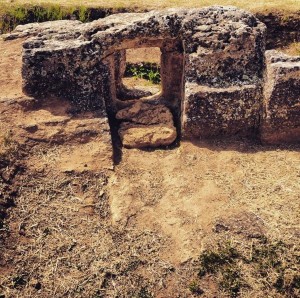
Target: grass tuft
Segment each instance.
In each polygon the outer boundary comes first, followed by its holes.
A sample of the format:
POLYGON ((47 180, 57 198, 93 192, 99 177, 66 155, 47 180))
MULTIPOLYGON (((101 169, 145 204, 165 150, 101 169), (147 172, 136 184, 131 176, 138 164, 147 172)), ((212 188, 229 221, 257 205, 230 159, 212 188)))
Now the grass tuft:
POLYGON ((253 288, 259 288, 263 292, 275 293, 283 295, 289 295, 286 297, 297 297, 300 293, 299 256, 299 251, 289 246, 281 241, 276 241, 272 242, 265 238, 261 238, 254 242, 248 247, 240 247, 227 243, 220 243, 216 249, 203 251, 199 258, 200 266, 198 273, 198 277, 200 277, 200 281, 206 276, 215 280, 219 288, 231 297, 239 297, 242 291, 253 288))
POLYGON ((198 282, 194 280, 195 281, 192 281, 189 285, 189 289, 192 294, 197 295, 202 295, 204 292, 200 287, 198 282))
POLYGON ((138 64, 132 63, 126 63, 125 77, 133 77, 136 79, 144 79, 149 81, 153 84, 160 84, 161 80, 160 71, 160 67, 155 63, 144 62, 140 63, 136 63, 138 64))
MULTIPOLYGON (((56 4, 55 4, 41 6, 37 5, 32 6, 30 5, 14 6, 6 10, 4 14, 0 18, 0 32, 5 33, 13 30, 17 25, 30 23, 33 22, 39 22, 59 20, 68 19, 76 19, 85 22, 91 21, 91 10, 84 6, 68 6, 66 7, 56 4)), ((94 17, 97 18, 97 15, 94 17)))
POLYGON ((199 271, 198 274, 200 277, 205 275, 209 273, 216 273, 219 269, 222 266, 227 265, 231 265, 234 261, 239 255, 238 251, 228 243, 224 246, 219 247, 217 251, 215 251, 207 250, 202 253, 199 258, 201 266, 199 271))
POLYGON ((13 135, 11 131, 7 131, 1 134, 0 132, 0 160, 4 165, 4 160, 11 159, 17 154, 19 144, 13 139, 13 135))

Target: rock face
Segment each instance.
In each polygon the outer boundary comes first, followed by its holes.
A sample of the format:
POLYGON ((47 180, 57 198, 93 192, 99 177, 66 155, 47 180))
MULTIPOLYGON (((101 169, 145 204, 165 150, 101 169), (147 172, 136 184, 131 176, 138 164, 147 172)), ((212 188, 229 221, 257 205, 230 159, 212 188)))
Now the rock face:
POLYGON ((277 144, 284 142, 288 142, 293 143, 300 142, 300 57, 290 57, 279 52, 275 51, 266 51, 267 62, 266 81, 264 95, 264 115, 261 128, 261 138, 264 143, 277 144))
MULTIPOLYGON (((82 110, 99 110, 113 118, 120 109, 129 105, 123 102, 127 94, 122 82, 126 59, 125 50, 129 48, 148 47, 159 47, 161 51, 161 66, 162 92, 155 100, 156 105, 160 104, 169 108, 173 115, 178 131, 183 138, 206 138, 236 135, 256 135, 260 127, 262 135, 266 141, 267 131, 276 124, 266 119, 262 120, 264 124, 261 128, 261 118, 276 114, 269 109, 263 114, 263 98, 265 63, 265 35, 266 27, 251 14, 233 7, 215 6, 201 9, 173 9, 143 13, 116 14, 90 23, 83 24, 77 21, 60 21, 20 26, 6 38, 15 38, 21 36, 34 36, 24 43, 23 60, 23 89, 27 94, 37 97, 46 97, 50 95, 69 100, 82 110)), ((272 61, 268 71, 267 89, 272 89, 271 85, 278 86, 274 89, 278 90, 285 86, 275 76, 272 83, 270 69, 276 66, 272 61)), ((294 101, 300 82, 295 78, 288 83, 294 90, 290 98, 294 101)), ((120 130, 129 132, 129 126, 142 124, 136 122, 124 125, 120 130)), ((286 66, 279 69, 285 69, 290 62, 285 61, 286 66)), ((295 107, 289 113, 295 115, 295 107)), ((279 93, 274 90, 272 98, 279 93)), ((287 129, 293 125, 283 124, 287 129)), ((276 102, 266 98, 265 102, 276 102)), ((280 140, 285 140, 286 132, 280 140)), ((298 134, 298 129, 291 134, 298 134)))
POLYGON ((140 125, 128 123, 122 123, 119 132, 123 145, 128 148, 135 148, 154 147, 167 146, 171 144, 175 141, 177 135, 175 127, 162 124, 147 126, 140 125))
POLYGON ((197 84, 189 84, 189 87, 186 91, 188 95, 186 100, 184 114, 184 135, 189 137, 198 136, 206 138, 218 137, 224 135, 254 135, 259 125, 259 118, 261 107, 261 96, 262 90, 261 86, 254 85, 233 86, 225 88, 217 88, 205 86, 200 86, 197 84))
POLYGON ((171 145, 175 140, 177 136, 176 129, 173 122, 173 117, 169 109, 163 105, 154 105, 140 102, 136 102, 133 106, 121 110, 116 114, 116 118, 123 121, 120 125, 119 134, 121 138, 122 142, 125 147, 132 148, 155 147, 171 145))

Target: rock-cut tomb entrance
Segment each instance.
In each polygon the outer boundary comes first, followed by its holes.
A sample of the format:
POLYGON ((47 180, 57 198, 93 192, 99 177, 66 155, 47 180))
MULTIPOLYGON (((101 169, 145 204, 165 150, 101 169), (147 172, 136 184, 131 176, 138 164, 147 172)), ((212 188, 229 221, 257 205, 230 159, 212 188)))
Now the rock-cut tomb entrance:
POLYGON ((20 26, 6 38, 33 36, 24 43, 22 75, 24 92, 39 99, 53 96, 69 100, 79 111, 97 111, 99 116, 110 120, 111 125, 119 124, 118 132, 125 147, 154 147, 172 144, 175 140, 186 139, 197 139, 234 136, 260 137, 264 141, 270 143, 300 141, 300 123, 294 115, 299 113, 299 68, 300 58, 292 58, 273 51, 265 52, 265 42, 266 26, 248 12, 232 7, 215 6, 201 9, 173 9, 143 13, 133 13, 117 14, 89 23, 84 24, 78 21, 60 21, 20 26), (126 49, 157 47, 161 49, 161 71, 162 91, 154 96, 141 96, 136 99, 131 98, 130 91, 122 83, 126 62, 126 49))

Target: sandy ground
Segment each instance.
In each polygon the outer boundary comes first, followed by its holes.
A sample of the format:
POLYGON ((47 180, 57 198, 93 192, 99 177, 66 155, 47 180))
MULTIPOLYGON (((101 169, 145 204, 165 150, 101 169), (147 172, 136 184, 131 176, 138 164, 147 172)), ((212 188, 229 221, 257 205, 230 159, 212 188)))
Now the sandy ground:
POLYGON ((0 38, 0 78, 1 76, 0 85, 0 98, 16 98, 22 96, 22 88, 21 71, 20 73, 21 65, 21 44, 24 42, 21 40, 16 40, 12 41, 4 42, 0 38))
MULTIPOLYGON (((1 166, 1 196, 8 194, 14 198, 15 207, 9 209, 9 215, 5 222, 5 231, 0 238, 0 297, 195 297, 190 288, 191 282, 196 279, 204 291, 203 297, 230 297, 223 291, 219 290, 215 281, 202 281, 197 277, 198 257, 205 248, 211 246, 216 236, 235 242, 253 243, 250 237, 237 240, 236 235, 247 235, 257 228, 256 218, 259 223, 259 233, 271 240, 281 240, 293 247, 299 247, 300 231, 299 215, 300 205, 300 158, 299 147, 264 147, 254 141, 234 140, 203 142, 181 142, 180 146, 170 149, 145 150, 123 149, 120 161, 113 170, 105 123, 89 114, 73 117, 68 112, 68 103, 53 101, 37 104, 22 94, 20 71, 20 41, 4 42, 0 41, 0 115, 2 136, 10 132, 10 138, 18 144, 18 157, 1 166), (228 230, 224 235, 216 233, 216 224, 222 220, 235 222, 238 226, 228 230), (86 139, 84 134, 78 134, 78 124, 95 133, 86 139), (102 123, 97 129, 94 123, 102 123)), ((296 297, 277 292, 267 284, 253 278, 253 283, 241 293, 241 297, 296 297)))
POLYGON ((155 47, 151 47, 149 48, 144 48, 130 49, 126 50, 126 60, 129 62, 134 63, 147 62, 160 64, 160 60, 161 52, 159 48, 155 47))
POLYGON ((137 226, 162 232, 174 241, 174 248, 168 254, 168 261, 178 263, 183 262, 190 258, 198 256, 203 238, 210 233, 217 217, 229 217, 238 212, 246 211, 257 215, 262 218, 269 232, 280 237, 295 237, 299 231, 300 189, 300 155, 298 150, 277 150, 273 148, 269 149, 244 142, 233 141, 216 144, 182 142, 180 148, 168 151, 159 151, 147 152, 136 150, 125 150, 123 155, 122 162, 117 168, 109 183, 109 192, 111 200, 112 216, 113 222, 119 222, 127 226, 137 226))

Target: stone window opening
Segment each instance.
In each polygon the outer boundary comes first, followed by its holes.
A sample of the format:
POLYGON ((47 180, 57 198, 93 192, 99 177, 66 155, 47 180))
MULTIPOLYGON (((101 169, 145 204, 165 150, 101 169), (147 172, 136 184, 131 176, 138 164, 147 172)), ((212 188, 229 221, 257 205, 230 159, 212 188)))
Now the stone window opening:
POLYGON ((121 71, 124 72, 121 79, 121 85, 117 97, 120 100, 135 100, 142 99, 150 100, 159 97, 161 90, 161 76, 160 72, 161 68, 160 66, 161 62, 161 51, 159 47, 146 47, 144 48, 131 48, 125 50, 125 68, 124 65, 121 71))
MULTIPOLYGON (((184 56, 182 42, 177 40, 157 40, 154 46, 150 44, 141 44, 135 47, 126 47, 113 53, 114 61, 114 93, 115 102, 114 107, 116 119, 119 123, 118 133, 124 146, 129 148, 169 146, 176 143, 180 136, 181 126, 181 106, 184 93, 183 86, 184 56), (149 82, 145 89, 138 84, 134 86, 134 78, 130 78, 126 77, 126 62, 136 61, 140 54, 147 51, 154 54, 157 67, 153 63, 153 70, 159 72, 160 81, 160 85, 150 84, 151 92, 149 89, 149 82)), ((145 84, 146 80, 141 80, 137 77, 137 83, 145 84)))

